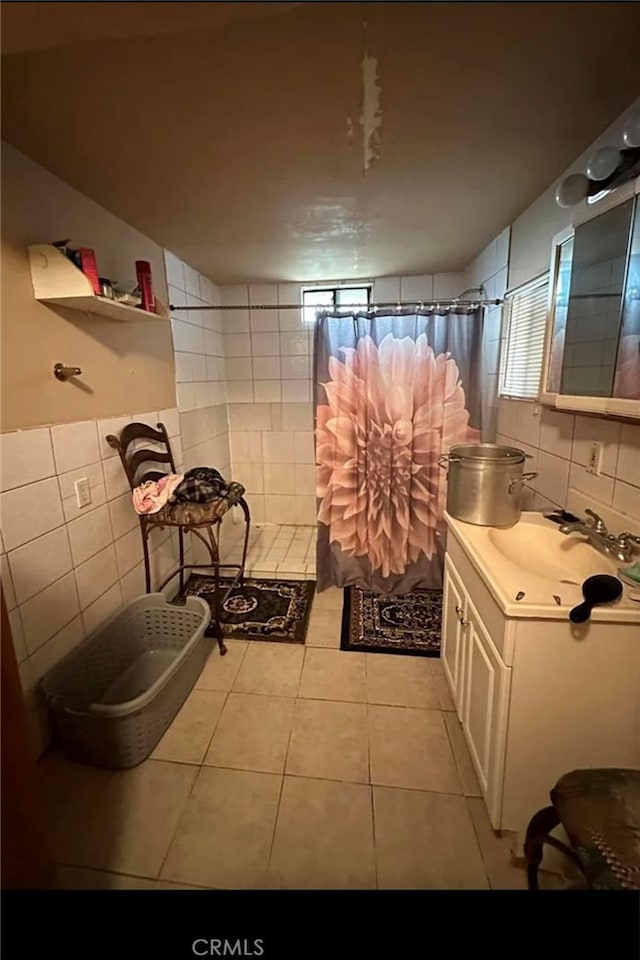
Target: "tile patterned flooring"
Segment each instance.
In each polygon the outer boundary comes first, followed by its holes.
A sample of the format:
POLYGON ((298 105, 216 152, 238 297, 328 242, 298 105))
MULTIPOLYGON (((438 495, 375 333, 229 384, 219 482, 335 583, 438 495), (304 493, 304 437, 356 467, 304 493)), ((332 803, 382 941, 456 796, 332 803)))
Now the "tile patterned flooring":
POLYGON ((39 765, 60 887, 167 888, 525 888, 524 870, 510 862, 507 840, 493 834, 438 660, 345 652, 338 650, 342 592, 333 588, 315 597, 306 647, 272 643, 231 641, 226 658, 214 651, 190 696, 150 759, 131 771, 111 772, 72 764, 53 751, 39 765))
MULTIPOLYGON (((268 524, 252 524, 246 566, 249 575, 268 579, 278 577, 285 579, 315 579, 316 567, 316 527, 268 524)), ((221 545, 221 558, 223 562, 240 562, 244 527, 244 523, 230 523, 223 526, 223 539, 221 545)))

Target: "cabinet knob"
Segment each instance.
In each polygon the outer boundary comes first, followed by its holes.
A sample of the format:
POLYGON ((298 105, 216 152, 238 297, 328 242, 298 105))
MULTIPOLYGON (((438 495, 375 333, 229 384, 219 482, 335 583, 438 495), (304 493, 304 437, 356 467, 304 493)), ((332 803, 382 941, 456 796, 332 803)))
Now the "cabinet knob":
POLYGON ((455 604, 455 611, 457 615, 459 622, 463 627, 468 625, 469 621, 464 619, 463 613, 463 609, 459 606, 455 604))

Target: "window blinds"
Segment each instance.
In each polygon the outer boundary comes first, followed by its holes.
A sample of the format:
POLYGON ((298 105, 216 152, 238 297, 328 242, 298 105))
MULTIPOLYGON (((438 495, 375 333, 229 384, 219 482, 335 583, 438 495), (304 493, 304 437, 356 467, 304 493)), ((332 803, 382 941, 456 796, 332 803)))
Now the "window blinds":
POLYGON ((503 346, 503 359, 501 367, 501 396, 523 399, 538 399, 544 349, 545 331, 548 306, 548 273, 542 277, 523 286, 507 296, 506 311, 506 336, 503 346))

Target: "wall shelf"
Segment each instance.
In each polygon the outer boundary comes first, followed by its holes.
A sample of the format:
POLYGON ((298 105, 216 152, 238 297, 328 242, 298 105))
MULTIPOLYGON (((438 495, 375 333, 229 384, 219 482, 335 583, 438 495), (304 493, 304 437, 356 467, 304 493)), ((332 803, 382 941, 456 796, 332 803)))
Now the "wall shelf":
POLYGON ((169 320, 169 310, 156 296, 157 313, 153 313, 107 298, 96 295, 88 278, 66 255, 51 244, 35 244, 28 247, 29 258, 34 296, 40 302, 54 306, 59 306, 120 322, 134 322, 142 320, 169 320))

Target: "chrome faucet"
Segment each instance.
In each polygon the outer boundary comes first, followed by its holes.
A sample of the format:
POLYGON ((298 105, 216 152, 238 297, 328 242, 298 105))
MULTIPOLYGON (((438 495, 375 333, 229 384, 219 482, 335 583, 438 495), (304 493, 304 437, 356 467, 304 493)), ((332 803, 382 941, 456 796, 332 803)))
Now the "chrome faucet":
POLYGON ((585 512, 588 517, 584 520, 564 524, 559 527, 561 533, 567 535, 574 533, 582 534, 601 553, 611 555, 618 561, 624 563, 631 562, 635 555, 640 552, 640 537, 628 532, 617 535, 608 532, 606 525, 600 516, 588 508, 585 512))

